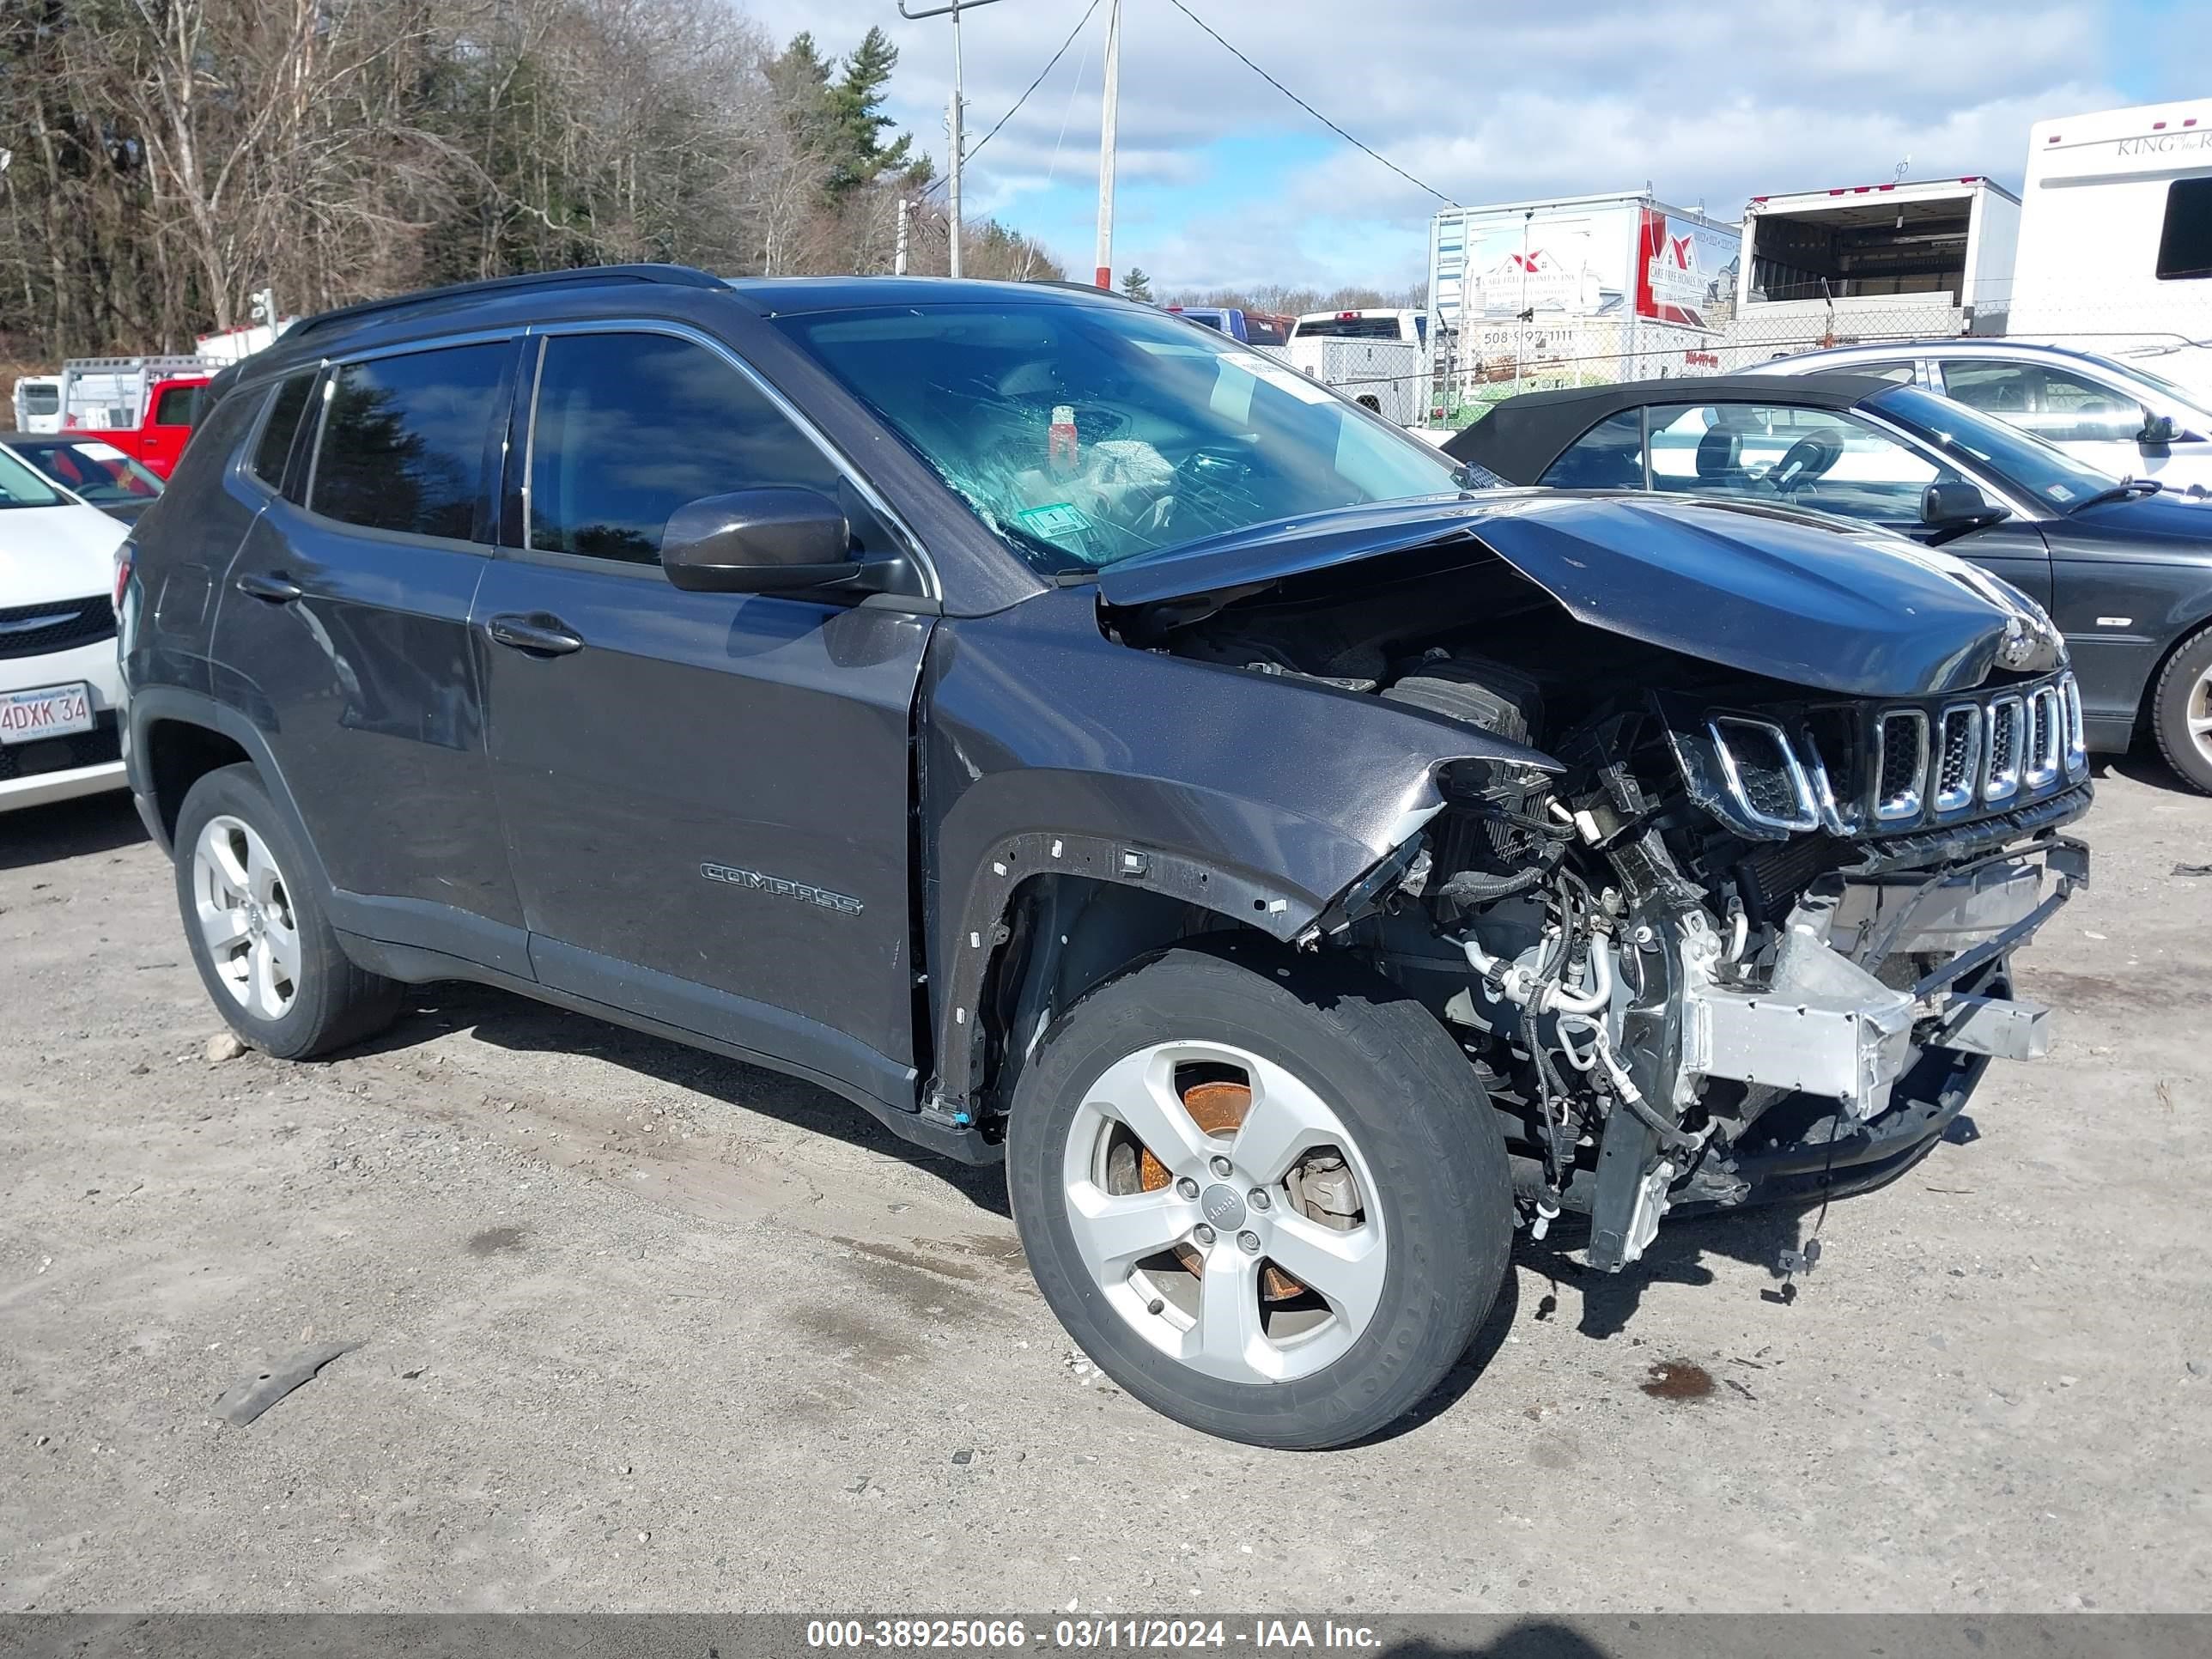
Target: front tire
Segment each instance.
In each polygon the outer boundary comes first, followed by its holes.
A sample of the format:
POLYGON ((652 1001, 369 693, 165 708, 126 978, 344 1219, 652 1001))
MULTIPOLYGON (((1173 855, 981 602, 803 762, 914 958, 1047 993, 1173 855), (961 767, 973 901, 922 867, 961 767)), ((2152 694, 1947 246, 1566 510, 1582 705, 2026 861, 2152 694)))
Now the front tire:
POLYGON ((278 1058, 305 1060, 360 1041, 389 1024, 398 1012, 401 987, 362 969, 346 957, 306 873, 307 860, 270 801, 254 767, 240 763, 211 771, 194 783, 180 808, 173 838, 178 899, 192 957, 216 1008, 240 1039, 278 1058))
POLYGON ((1086 994, 1055 1025, 1016 1087, 1006 1162, 1016 1219, 1032 1270, 1049 1305, 1086 1354, 1130 1395, 1177 1421, 1231 1440, 1286 1449, 1340 1446, 1384 1429, 1431 1394, 1465 1351, 1501 1286, 1510 1249, 1513 1204, 1507 1152, 1486 1097, 1466 1060, 1425 1010, 1365 969, 1240 941, 1164 951, 1086 994))
POLYGON ((2212 793, 2212 629, 2206 629, 2185 642, 2168 660, 2159 678, 2152 700, 2152 722, 2161 751, 2169 766, 2187 783, 2200 792, 2212 793))

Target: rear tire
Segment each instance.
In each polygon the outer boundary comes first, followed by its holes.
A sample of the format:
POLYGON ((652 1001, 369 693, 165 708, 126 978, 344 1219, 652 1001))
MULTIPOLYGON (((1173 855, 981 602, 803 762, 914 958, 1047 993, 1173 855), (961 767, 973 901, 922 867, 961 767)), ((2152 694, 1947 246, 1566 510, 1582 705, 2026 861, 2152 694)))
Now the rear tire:
POLYGON ((1248 1444, 1284 1449, 1339 1447, 1383 1430, 1428 1396, 1462 1355, 1492 1305, 1507 1268, 1514 1219, 1508 1154, 1482 1088, 1450 1038, 1420 1006, 1357 964, 1292 956, 1261 940, 1167 950, 1089 993, 1057 1022, 1016 1087, 1006 1159, 1014 1214, 1033 1273, 1049 1305, 1083 1351, 1129 1394, 1182 1424, 1248 1444), (1200 1124, 1226 1098, 1237 1126, 1209 1134, 1200 1124))
POLYGON ((177 892, 189 947, 216 1008, 241 1040, 280 1059, 308 1059, 360 1041, 390 1024, 398 1010, 402 987, 355 964, 344 953, 306 872, 310 866, 250 763, 210 771, 192 786, 180 808, 173 839, 177 892))
POLYGON ((2152 697, 2152 723, 2162 755, 2170 767, 2190 786, 2203 793, 2212 793, 2212 627, 2185 641, 2168 660, 2159 678, 2152 697))

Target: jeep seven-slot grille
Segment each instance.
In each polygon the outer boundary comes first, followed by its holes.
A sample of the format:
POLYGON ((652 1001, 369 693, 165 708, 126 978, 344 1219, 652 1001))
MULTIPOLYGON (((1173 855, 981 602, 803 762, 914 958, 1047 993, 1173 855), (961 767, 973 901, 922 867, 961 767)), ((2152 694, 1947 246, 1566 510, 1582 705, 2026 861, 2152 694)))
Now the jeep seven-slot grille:
POLYGON ((117 622, 108 598, 97 595, 88 598, 53 601, 38 605, 0 609, 0 659, 47 653, 114 637, 117 622))
POLYGON ((2078 689, 2071 673, 2027 690, 1946 704, 1939 709, 1886 708, 1875 716, 1879 755, 1871 802, 1875 829, 1901 827, 1926 817, 1946 818, 1975 810, 1989 810, 2086 775, 2087 768, 2078 689))
POLYGON ((2079 688, 2069 672, 2039 684, 1923 705, 1831 703, 1798 711, 1709 714, 1705 730, 1736 822, 1757 839, 1825 828, 1831 836, 1890 835, 2019 808, 2086 777, 2088 767, 2079 688))

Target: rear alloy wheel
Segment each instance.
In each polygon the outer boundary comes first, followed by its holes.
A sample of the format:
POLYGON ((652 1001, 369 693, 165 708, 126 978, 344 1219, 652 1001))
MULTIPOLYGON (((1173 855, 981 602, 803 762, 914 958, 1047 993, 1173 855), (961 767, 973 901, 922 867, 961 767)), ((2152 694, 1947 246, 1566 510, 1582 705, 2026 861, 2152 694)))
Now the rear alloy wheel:
POLYGON ((1007 1143, 1009 1180, 1025 1249, 1046 1297, 1086 1353, 1131 1394, 1180 1422, 1249 1443, 1297 1449, 1342 1444, 1386 1427, 1431 1391, 1464 1351, 1503 1279, 1512 1224, 1508 1162, 1489 1107, 1467 1063, 1426 1011, 1359 970, 1230 945, 1167 951, 1091 993, 1059 1021, 1018 1086, 1007 1143))
POLYGON ((195 963, 217 1009, 240 1039, 279 1058, 305 1059, 356 1042, 388 1024, 398 1008, 399 986, 362 969, 346 957, 307 873, 309 866, 252 766, 241 763, 210 772, 191 787, 179 809, 174 831, 177 898, 195 963))
POLYGON ((2212 794, 2212 629, 2205 629, 2185 643, 2167 662, 2158 680, 2152 703, 2152 721, 2162 754, 2173 770, 2196 789, 2212 794))
POLYGON ((266 845, 251 827, 234 816, 220 815, 206 821, 190 851, 195 915, 215 977, 240 1007, 263 1020, 279 1021, 290 1012, 299 993, 301 943, 288 886, 266 845))

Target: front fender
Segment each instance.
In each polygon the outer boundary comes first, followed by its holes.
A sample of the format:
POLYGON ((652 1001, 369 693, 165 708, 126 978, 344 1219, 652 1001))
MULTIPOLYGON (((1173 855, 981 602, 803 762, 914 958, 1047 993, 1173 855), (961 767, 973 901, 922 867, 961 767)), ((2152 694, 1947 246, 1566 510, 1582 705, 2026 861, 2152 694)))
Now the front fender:
POLYGON ((924 678, 920 757, 931 1020, 939 1039, 940 1092, 951 1103, 964 1099, 972 1075, 975 1011, 1009 897, 1024 878, 1053 872, 1149 888, 1289 941, 1309 927, 1334 898, 1418 830, 1443 805, 1436 775, 1448 763, 1476 760, 1556 771, 1557 763, 1527 747, 1397 704, 1297 678, 1220 667, 1119 645, 1101 634, 1092 592, 1067 587, 987 618, 946 620, 935 633, 924 678))

